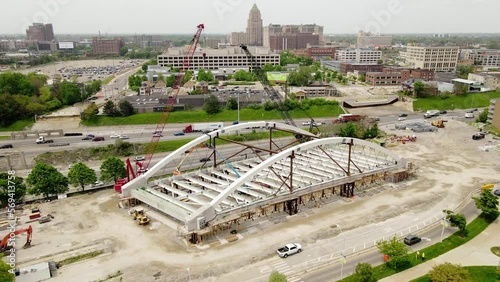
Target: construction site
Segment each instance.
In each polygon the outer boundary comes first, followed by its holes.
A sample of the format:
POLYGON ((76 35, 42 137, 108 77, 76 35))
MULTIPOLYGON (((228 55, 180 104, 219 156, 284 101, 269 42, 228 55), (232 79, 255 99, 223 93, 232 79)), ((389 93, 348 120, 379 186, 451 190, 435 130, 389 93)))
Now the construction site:
MULTIPOLYGON (((424 123, 433 130, 419 130, 424 125, 390 123, 379 126, 390 137, 383 144, 352 138, 338 137, 322 138, 312 117, 308 131, 298 127, 283 106, 280 95, 265 79, 246 47, 242 46, 268 97, 279 106, 283 122, 262 121, 237 124, 204 133, 171 153, 154 165, 150 165, 157 144, 168 121, 169 111, 163 112, 143 161, 127 161, 127 177, 117 181, 113 188, 64 199, 27 205, 15 212, 19 239, 26 235, 25 248, 17 248, 17 266, 21 273, 42 273, 51 281, 226 281, 223 275, 276 256, 275 249, 288 241, 300 242, 305 249, 321 248, 324 241, 339 236, 338 225, 345 231, 382 224, 390 219, 411 222, 418 214, 455 208, 472 191, 483 183, 500 183, 498 141, 490 135, 478 141, 470 139, 476 129, 463 122, 450 119, 443 128, 438 122, 434 126, 424 123), (267 132, 269 139, 244 142, 227 138, 242 132, 267 132), (498 149, 485 151, 478 148, 486 144, 498 149)), ((186 56, 184 70, 188 68, 204 25, 199 25, 186 56)), ((175 102, 179 87, 175 87, 165 109, 175 102)), ((179 86, 184 77, 178 76, 175 84, 179 86)), ((363 110, 366 115, 371 114, 368 108, 363 110)), ((310 253, 311 259, 320 253, 310 253)))

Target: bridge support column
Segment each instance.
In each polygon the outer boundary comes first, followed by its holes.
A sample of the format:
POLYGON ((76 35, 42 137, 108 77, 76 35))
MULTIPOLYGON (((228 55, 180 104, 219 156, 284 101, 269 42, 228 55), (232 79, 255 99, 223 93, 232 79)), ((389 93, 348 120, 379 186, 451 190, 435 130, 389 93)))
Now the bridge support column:
POLYGON ((297 198, 295 199, 291 199, 293 200, 286 201, 285 205, 285 209, 288 213, 290 215, 294 215, 298 213, 298 200, 297 198))
POLYGON ((349 183, 343 184, 340 190, 340 196, 343 197, 353 197, 354 195, 354 190, 355 184, 356 183, 353 182, 349 183))

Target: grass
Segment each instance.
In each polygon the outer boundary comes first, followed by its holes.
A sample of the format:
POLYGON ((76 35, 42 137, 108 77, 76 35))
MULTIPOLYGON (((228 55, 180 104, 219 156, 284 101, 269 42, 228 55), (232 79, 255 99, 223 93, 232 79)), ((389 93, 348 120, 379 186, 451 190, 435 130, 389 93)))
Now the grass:
POLYGON ((491 252, 497 256, 499 256, 500 258, 500 247, 496 246, 497 247, 492 247, 491 250, 491 252))
POLYGON ((0 136, 0 140, 9 140, 10 138, 10 136, 0 136))
POLYGON ((58 265, 62 266, 77 262, 79 261, 88 259, 93 258, 100 255, 104 253, 103 249, 98 251, 96 251, 80 255, 68 258, 57 262, 58 265))
MULTIPOLYGON (((463 267, 469 272, 471 278, 470 282, 495 282, 500 280, 500 276, 497 272, 497 266, 467 266, 463 267)), ((410 281, 413 282, 432 282, 427 274, 418 278, 410 281)))
POLYGON ((0 127, 0 132, 15 131, 21 131, 25 130, 26 127, 30 127, 34 124, 34 120, 32 119, 28 119, 26 120, 19 120, 15 122, 9 126, 5 127, 0 127))
POLYGON ((444 97, 440 96, 424 98, 419 98, 413 102, 413 107, 414 111, 441 110, 466 109, 482 107, 488 107, 490 104, 490 100, 496 98, 500 98, 500 93, 498 90, 497 92, 481 93, 469 93, 464 96, 460 96, 452 95, 444 97))
MULTIPOLYGON (((491 222, 484 219, 481 214, 480 216, 468 224, 466 230, 467 237, 464 238, 460 236, 462 232, 457 232, 446 238, 441 242, 420 250, 420 254, 425 253, 425 261, 415 259, 415 253, 409 253, 407 256, 409 263, 408 267, 406 269, 416 266, 426 261, 437 257, 447 252, 468 242, 474 238, 487 228, 491 222)), ((397 273, 397 271, 388 267, 384 264, 373 267, 375 276, 379 280, 397 273)), ((341 281, 349 281, 347 278, 341 281)))
POLYGON ((116 76, 113 75, 109 76, 102 80, 102 85, 105 85, 111 82, 111 79, 112 81, 115 77, 116 76))
MULTIPOLYGON (((209 115, 203 110, 196 111, 186 111, 172 112, 169 118, 169 123, 183 123, 206 122, 227 122, 237 120, 237 110, 226 110, 214 115, 209 115)), ((83 121, 82 124, 88 126, 102 126, 125 125, 157 124, 160 119, 161 113, 142 113, 126 117, 114 117, 98 116, 95 120, 89 121, 83 121)), ((335 106, 312 106, 304 112, 303 110, 293 110, 289 112, 293 118, 308 118, 307 113, 311 113, 315 117, 328 117, 337 116, 343 113, 339 107, 335 106)), ((250 121, 265 120, 272 120, 281 119, 280 113, 275 110, 271 111, 259 110, 245 108, 240 110, 240 120, 250 121)))

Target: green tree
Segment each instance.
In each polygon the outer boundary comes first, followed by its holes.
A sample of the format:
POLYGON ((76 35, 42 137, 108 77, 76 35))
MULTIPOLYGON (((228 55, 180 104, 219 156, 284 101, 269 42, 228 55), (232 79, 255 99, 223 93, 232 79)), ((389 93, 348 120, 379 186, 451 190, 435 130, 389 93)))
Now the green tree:
POLYGON ((62 99, 63 104, 66 105, 72 105, 78 102, 82 101, 82 94, 79 86, 75 83, 74 83, 63 81, 60 85, 59 94, 62 99))
POLYGON ((373 269, 371 265, 367 263, 358 263, 356 267, 355 273, 351 276, 351 281, 362 282, 376 282, 377 280, 374 274, 373 269))
POLYGON ((89 84, 85 85, 84 89, 83 98, 88 98, 91 96, 92 96, 101 90, 102 86, 102 82, 101 80, 97 80, 95 81, 94 81, 89 84))
POLYGON ((129 101, 124 99, 125 100, 120 101, 119 106, 120 112, 122 116, 126 117, 135 114, 135 110, 133 106, 129 101))
POLYGON ((0 94, 0 126, 4 127, 9 125, 18 120, 23 119, 27 117, 27 111, 25 106, 21 103, 16 100, 13 95, 7 94, 0 94))
POLYGON ((479 115, 477 121, 482 123, 486 123, 488 119, 488 116, 489 112, 488 108, 485 108, 479 115))
POLYGON ((357 128, 355 124, 353 123, 348 123, 347 125, 343 126, 340 130, 339 136, 344 137, 350 137, 357 138, 357 128))
POLYGON ((33 72, 26 75, 26 78, 33 87, 35 92, 33 93, 37 96, 40 96, 40 89, 46 85, 47 83, 48 76, 40 74, 35 74, 37 73, 33 72))
POLYGON ((121 56, 125 56, 128 52, 128 47, 122 47, 121 49, 120 47, 119 55, 121 56))
POLYGON ((166 82, 166 86, 169 87, 173 87, 175 85, 176 81, 176 77, 175 75, 171 75, 167 77, 166 82))
POLYGON ((313 78, 309 67, 300 67, 299 70, 291 72, 288 77, 288 81, 290 85, 303 86, 308 86, 311 82, 313 78))
POLYGON ((270 274, 268 282, 287 282, 287 278, 286 275, 280 273, 276 271, 274 271, 270 274))
POLYGON ((238 108, 238 103, 236 98, 232 97, 231 97, 227 100, 226 105, 226 109, 231 110, 237 110, 238 108))
POLYGON ((369 127, 364 130, 363 135, 363 139, 368 139, 377 137, 379 132, 377 123, 373 124, 375 125, 369 127))
POLYGON ((211 71, 209 70, 205 71, 204 69, 200 69, 198 72, 197 82, 198 81, 202 81, 209 82, 213 80, 213 76, 211 71))
POLYGON ((0 175, 0 207, 7 206, 9 198, 13 198, 17 202, 21 201, 24 197, 26 193, 27 189, 22 177, 20 177, 3 172, 0 175))
POLYGON ((30 187, 28 193, 36 195, 42 194, 45 198, 51 195, 63 194, 69 190, 68 185, 68 179, 53 167, 44 163, 38 163, 32 170, 27 179, 27 183, 30 187))
POLYGON ((221 111, 221 107, 218 98, 214 95, 210 95, 205 102, 203 109, 208 113, 206 114, 212 115, 217 113, 221 111))
POLYGON ((486 219, 492 221, 496 219, 499 215, 500 213, 498 209, 499 201, 498 202, 498 197, 492 194, 490 190, 491 189, 483 189, 479 197, 472 197, 475 202, 476 207, 481 210, 483 214, 486 219))
POLYGON ((83 163, 79 162, 71 167, 68 174, 68 179, 69 183, 75 186, 80 186, 80 187, 84 192, 85 185, 94 184, 97 180, 97 179, 95 171, 83 163))
POLYGON ((5 72, 0 74, 0 94, 4 94, 6 93, 14 95, 17 94, 28 96, 32 96, 36 93, 35 88, 30 82, 28 78, 24 75, 20 73, 5 72))
POLYGON ((109 100, 109 101, 106 102, 103 108, 103 114, 109 117, 113 117, 120 116, 120 113, 113 102, 109 100))
POLYGON ((125 163, 121 160, 115 157, 109 157, 102 163, 100 167, 101 175, 100 180, 103 181, 108 181, 112 180, 116 183, 117 180, 126 176, 126 172, 125 163))
POLYGON ((444 213, 446 213, 446 219, 451 223, 449 224, 453 227, 458 227, 461 232, 463 238, 465 235, 467 222, 464 214, 457 214, 450 210, 443 210, 444 213))
POLYGON ((184 76, 183 81, 182 83, 184 84, 191 80, 193 73, 193 72, 189 70, 187 71, 186 71, 184 76))
POLYGON ((475 71, 475 66, 471 65, 458 65, 456 68, 456 75, 463 79, 467 79, 469 73, 474 73, 475 71))
POLYGON ((431 281, 434 282, 465 282, 472 281, 468 271, 459 265, 447 262, 445 263, 436 265, 432 267, 428 274, 431 281))
POLYGON ((397 240, 396 235, 389 240, 385 240, 377 242, 377 247, 382 254, 388 255, 389 259, 387 265, 391 268, 396 270, 400 270, 405 268, 409 263, 407 255, 408 253, 408 249, 405 244, 397 240))
POLYGON ((3 258, 3 254, 0 254, 0 281, 5 282, 14 282, 15 280, 15 276, 12 272, 12 268, 6 263, 4 262, 3 258))
POLYGON ((97 105, 93 102, 89 104, 83 112, 82 115, 82 120, 91 120, 95 118, 98 115, 99 111, 97 105))
POLYGON ((423 82, 419 81, 418 81, 414 83, 413 88, 415 97, 424 97, 425 93, 425 86, 423 82))

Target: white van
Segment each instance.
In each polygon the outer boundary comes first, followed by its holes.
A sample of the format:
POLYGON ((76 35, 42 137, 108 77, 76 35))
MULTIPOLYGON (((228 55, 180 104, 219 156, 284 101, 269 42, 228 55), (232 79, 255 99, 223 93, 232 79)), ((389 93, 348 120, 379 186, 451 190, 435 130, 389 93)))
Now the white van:
POLYGON ((474 118, 475 117, 474 114, 475 113, 467 112, 465 114, 465 118, 474 118))

